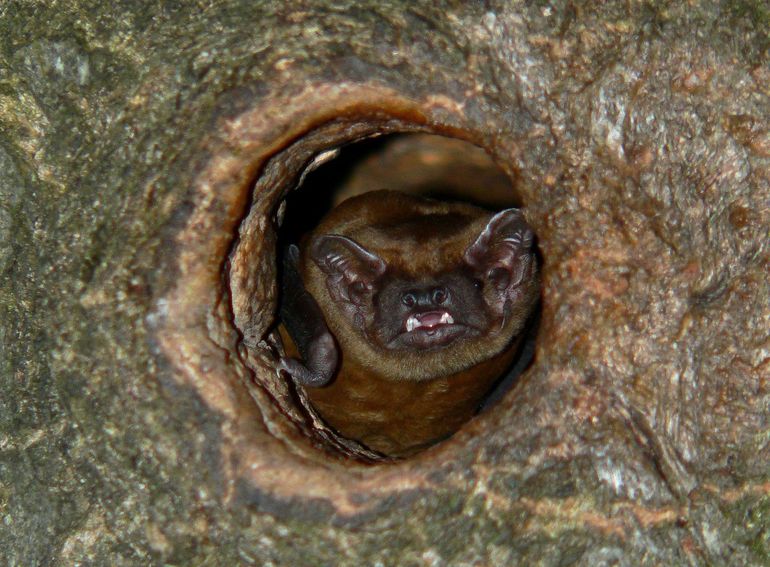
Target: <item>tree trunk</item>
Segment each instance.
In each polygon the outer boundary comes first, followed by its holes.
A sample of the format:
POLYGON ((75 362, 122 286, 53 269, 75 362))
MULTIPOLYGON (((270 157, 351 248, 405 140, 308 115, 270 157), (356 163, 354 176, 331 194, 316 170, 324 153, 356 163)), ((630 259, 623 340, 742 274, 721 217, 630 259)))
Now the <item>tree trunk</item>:
POLYGON ((770 299, 770 57, 770 14, 764 2, 640 3, 338 2, 92 2, 5 2, 0 9, 0 554, 7 565, 642 565, 761 564, 770 556, 770 299), (400 463, 378 462, 359 447, 325 430, 275 371, 275 244, 283 199, 322 152, 368 137, 392 132, 431 132, 464 139, 484 148, 507 173, 536 233, 543 260, 542 312, 535 361, 499 404, 470 422, 452 439, 400 463))

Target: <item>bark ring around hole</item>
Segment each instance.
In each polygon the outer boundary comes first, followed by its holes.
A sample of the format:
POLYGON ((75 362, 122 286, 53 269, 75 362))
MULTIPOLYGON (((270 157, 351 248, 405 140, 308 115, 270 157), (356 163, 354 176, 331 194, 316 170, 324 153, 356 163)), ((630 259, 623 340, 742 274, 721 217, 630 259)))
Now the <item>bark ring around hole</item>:
MULTIPOLYGON (((262 107, 245 112, 225 124, 228 145, 213 153, 195 182, 191 215, 174 243, 180 248, 177 285, 159 300, 153 316, 163 350, 210 408, 222 414, 228 423, 222 458, 225 468, 240 497, 264 499, 266 495, 281 502, 298 498, 318 498, 329 504, 338 516, 354 517, 387 498, 428 487, 434 470, 429 452, 404 464, 372 467, 362 465, 383 460, 354 443, 339 439, 303 408, 275 371, 276 354, 266 338, 275 320, 276 290, 276 232, 280 203, 317 156, 336 147, 368 137, 397 132, 431 132, 480 142, 482 134, 463 130, 461 109, 446 100, 414 102, 385 89, 326 85, 296 98, 273 117, 262 107)), ((474 433, 470 432, 436 450, 457 452, 474 433)))
MULTIPOLYGON (((762 564, 770 554, 770 388, 768 359, 770 183, 768 14, 762 2, 658 3, 601 2, 588 11, 576 3, 290 3, 207 2, 98 3, 76 0, 62 3, 10 3, 1 12, 3 65, 0 161, 0 550, 10 564, 305 564, 449 564, 762 564), (401 464, 365 466, 314 447, 260 384, 272 376, 271 357, 245 364, 226 277, 227 263, 266 161, 347 109, 348 114, 470 133, 502 163, 517 164, 517 182, 542 248, 544 301, 536 362, 514 393, 448 443, 401 464)), ((273 255, 256 248, 257 329, 272 320, 273 255)), ((258 234, 273 222, 267 213, 254 224, 258 234)))

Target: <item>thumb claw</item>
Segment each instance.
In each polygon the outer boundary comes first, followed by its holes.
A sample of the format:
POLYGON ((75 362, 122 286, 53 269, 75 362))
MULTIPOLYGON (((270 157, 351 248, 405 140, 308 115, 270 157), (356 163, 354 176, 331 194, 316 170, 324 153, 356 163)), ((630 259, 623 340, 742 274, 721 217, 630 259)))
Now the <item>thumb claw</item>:
POLYGON ((293 358, 283 357, 277 362, 276 371, 281 378, 281 371, 285 372, 296 383, 304 386, 317 387, 326 385, 331 380, 331 376, 327 376, 319 372, 312 371, 300 362, 293 358))

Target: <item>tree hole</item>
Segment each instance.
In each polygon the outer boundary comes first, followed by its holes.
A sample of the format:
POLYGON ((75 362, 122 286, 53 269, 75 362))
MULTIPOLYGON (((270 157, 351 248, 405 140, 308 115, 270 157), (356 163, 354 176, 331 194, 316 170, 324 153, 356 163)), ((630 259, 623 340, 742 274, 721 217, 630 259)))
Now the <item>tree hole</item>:
MULTIPOLYGON (((501 210, 522 207, 513 172, 504 172, 482 148, 454 137, 379 127, 353 135, 349 130, 330 145, 334 132, 312 132, 272 158, 258 178, 254 196, 279 192, 282 197, 273 210, 277 231, 267 240, 277 251, 278 290, 283 289, 288 276, 281 258, 288 246, 305 242, 324 218, 340 204, 373 191, 391 190, 444 202, 458 202, 487 211, 482 219, 456 213, 458 226, 468 225, 464 239, 475 230, 479 238, 485 223, 501 210)), ((451 380, 416 379, 412 384, 395 377, 391 388, 380 377, 387 374, 388 358, 378 359, 378 379, 346 388, 343 402, 336 391, 340 373, 329 384, 317 388, 295 384, 285 372, 278 372, 265 386, 290 420, 321 449, 366 462, 382 462, 409 457, 452 436, 462 423, 489 409, 502 399, 533 359, 538 313, 533 307, 512 348, 505 347, 505 357, 494 351, 494 372, 480 398, 469 372, 450 370, 451 380), (467 389, 469 403, 458 403, 457 417, 448 409, 435 410, 463 397, 467 389), (408 429, 414 429, 412 441, 392 441, 408 429), (404 391, 391 400, 392 389, 404 391), (417 402, 427 404, 422 410, 416 407, 417 402), (426 390, 436 390, 433 395, 423 395, 426 390)), ((302 358, 278 315, 267 334, 265 321, 251 316, 247 294, 256 291, 248 276, 248 259, 257 257, 249 247, 249 235, 257 221, 252 212, 241 227, 239 241, 231 255, 230 284, 236 324, 242 335, 241 354, 253 363, 269 349, 277 360, 287 354, 302 358)), ((462 309, 461 303, 445 309, 440 305, 461 291, 471 279, 466 266, 456 273, 420 276, 413 286, 418 300, 425 303, 407 324, 428 335, 463 326, 452 319, 453 309, 462 309), (435 282, 450 282, 442 287, 435 282)), ((425 340, 425 357, 413 356, 417 347, 411 346, 407 364, 432 366, 443 346, 429 338, 425 340)), ((357 356, 346 351, 339 337, 335 336, 343 367, 357 356)), ((457 358, 477 356, 460 348, 446 350, 445 357, 457 358)), ((359 293, 368 294, 367 281, 358 281, 359 293)), ((394 279, 388 290, 410 285, 394 279)), ((440 244, 430 252, 437 259, 443 255, 440 244)), ((393 364, 400 365, 398 349, 391 352, 393 364)), ((482 343, 484 334, 465 321, 482 343)), ((274 297, 276 305, 285 299, 279 291, 274 297)), ((487 255, 500 254, 503 248, 485 251, 487 255)))

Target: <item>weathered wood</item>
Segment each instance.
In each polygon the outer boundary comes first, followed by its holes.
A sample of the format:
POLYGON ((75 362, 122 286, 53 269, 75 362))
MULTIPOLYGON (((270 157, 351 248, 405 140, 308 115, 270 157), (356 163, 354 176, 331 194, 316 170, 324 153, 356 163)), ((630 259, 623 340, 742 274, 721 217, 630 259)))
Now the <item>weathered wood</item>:
POLYGON ((762 1, 650 4, 628 3, 335 2, 98 2, 34 3, 10 0, 0 6, 0 554, 7 565, 261 565, 762 564, 770 554, 769 230, 770 226, 770 14, 762 1), (484 147, 512 174, 543 254, 543 312, 535 363, 515 390, 449 441, 403 463, 368 466, 334 454, 322 428, 304 413, 273 374, 271 353, 259 343, 275 317, 274 226, 278 201, 317 151, 374 132, 420 130, 462 136, 484 147))

